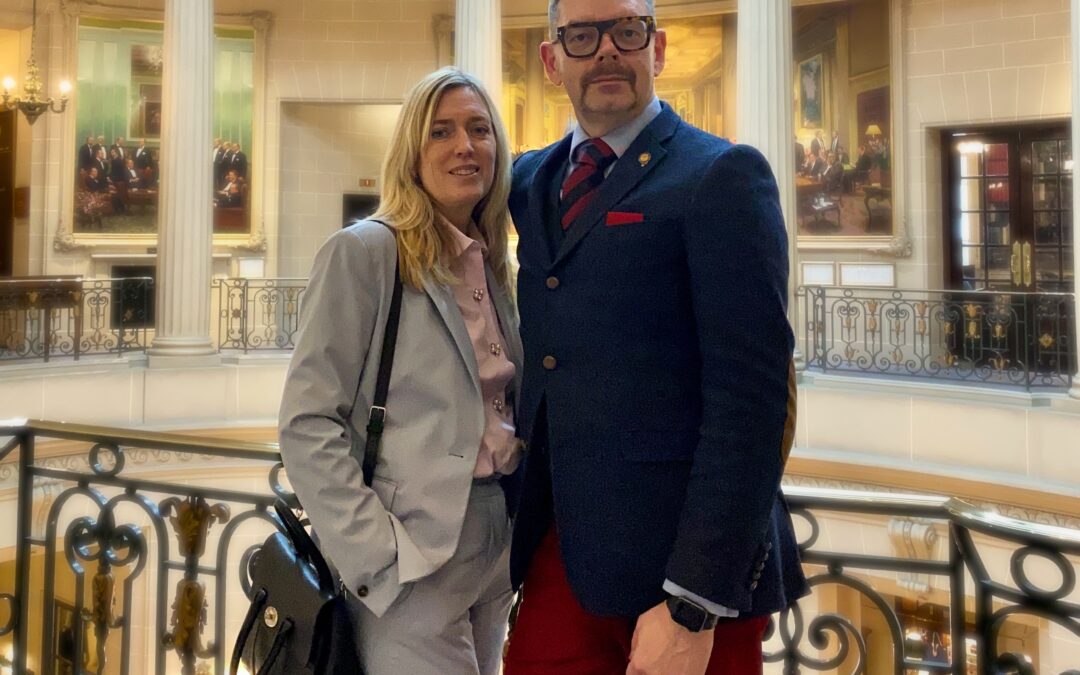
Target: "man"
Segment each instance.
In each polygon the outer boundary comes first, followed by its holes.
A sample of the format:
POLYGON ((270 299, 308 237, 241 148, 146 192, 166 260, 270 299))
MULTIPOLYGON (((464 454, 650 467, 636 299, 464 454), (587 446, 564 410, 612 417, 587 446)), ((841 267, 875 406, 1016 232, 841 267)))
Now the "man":
POLYGON ((105 144, 105 139, 104 135, 98 135, 94 150, 96 156, 101 152, 107 152, 108 148, 105 144))
POLYGON ((233 143, 231 147, 233 154, 231 160, 231 164, 230 168, 235 171, 238 177, 247 178, 248 163, 246 155, 242 151, 239 143, 233 143))
POLYGON ((826 149, 824 142, 823 131, 819 129, 812 140, 811 145, 811 153, 816 159, 822 151, 826 149))
POLYGON ((128 184, 129 189, 137 189, 141 187, 141 178, 139 172, 136 167, 134 158, 126 160, 125 179, 128 184))
POLYGON ((806 591, 791 523, 778 485, 794 434, 793 336, 786 317, 787 241, 775 179, 761 154, 693 129, 655 97, 653 80, 664 68, 666 35, 654 25, 652 0, 550 0, 552 39, 540 48, 548 79, 567 90, 580 126, 556 145, 523 156, 516 162, 510 206, 520 237, 518 295, 525 352, 524 389, 518 406, 519 428, 531 447, 523 470, 506 483, 511 499, 521 490, 510 569, 524 595, 507 656, 506 675, 589 673, 746 675, 761 671, 761 641, 768 615, 790 605, 806 591))
POLYGON ((840 141, 839 132, 835 130, 832 133, 832 139, 829 147, 829 151, 839 156, 842 151, 842 147, 840 141))
POLYGON ((94 158, 96 154, 94 144, 94 136, 88 135, 86 139, 86 144, 79 148, 78 161, 78 168, 88 170, 94 163, 94 158))
POLYGON ((115 143, 110 149, 116 149, 121 160, 127 160, 126 149, 124 145, 124 139, 121 137, 117 137, 115 143))
POLYGON ((227 167, 224 161, 226 155, 227 149, 219 137, 214 139, 213 162, 213 172, 215 189, 222 186, 227 167))
POLYGON ((151 162, 150 150, 145 145, 145 139, 140 139, 139 144, 135 152, 134 161, 135 168, 141 171, 150 166, 151 162))
POLYGON ((230 170, 227 174, 225 183, 222 189, 218 190, 215 197, 215 205, 219 207, 226 208, 237 207, 242 206, 242 197, 239 180, 235 170, 230 170))
POLYGON ((797 135, 795 138, 795 157, 796 173, 801 174, 805 168, 806 154, 805 146, 799 141, 797 135))

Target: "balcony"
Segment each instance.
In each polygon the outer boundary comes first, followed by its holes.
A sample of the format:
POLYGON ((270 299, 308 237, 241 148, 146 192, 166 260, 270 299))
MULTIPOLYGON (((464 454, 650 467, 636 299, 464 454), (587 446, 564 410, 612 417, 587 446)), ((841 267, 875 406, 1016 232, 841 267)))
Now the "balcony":
MULTIPOLYGON (((16 526, 4 529, 0 565, 0 672, 51 674, 61 672, 223 674, 231 642, 246 610, 247 562, 275 524, 269 507, 277 496, 291 497, 275 446, 270 445, 42 422, 22 422, 0 427, 0 517, 16 526)), ((1080 615, 1080 592, 1075 585, 1080 559, 1080 529, 1017 520, 950 497, 786 486, 812 594, 772 621, 766 643, 766 673, 1058 673, 1080 662, 1080 615)))
POLYGON ((811 286, 799 288, 802 316, 800 339, 805 349, 808 370, 858 376, 913 379, 1025 390, 1068 390, 1077 366, 1077 341, 1074 332, 1075 301, 1073 294, 910 290, 820 287, 811 286))

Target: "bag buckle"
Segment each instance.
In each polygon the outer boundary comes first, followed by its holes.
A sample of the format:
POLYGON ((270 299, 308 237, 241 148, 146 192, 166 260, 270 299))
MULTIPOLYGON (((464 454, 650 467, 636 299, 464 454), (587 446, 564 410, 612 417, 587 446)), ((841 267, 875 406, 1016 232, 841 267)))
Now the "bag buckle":
POLYGON ((369 411, 369 418, 367 428, 368 434, 377 433, 381 434, 383 430, 386 417, 386 408, 381 406, 372 406, 369 411))

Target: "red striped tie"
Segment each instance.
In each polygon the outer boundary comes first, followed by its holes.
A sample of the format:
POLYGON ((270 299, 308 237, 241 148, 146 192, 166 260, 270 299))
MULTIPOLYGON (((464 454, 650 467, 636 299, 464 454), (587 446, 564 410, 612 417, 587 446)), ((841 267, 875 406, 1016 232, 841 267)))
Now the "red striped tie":
POLYGON ((577 166, 567 177, 562 185, 561 222, 563 230, 567 230, 574 221, 584 210, 594 197, 597 190, 604 179, 606 170, 617 158, 611 147, 601 139, 595 138, 582 143, 577 150, 578 155, 577 166))

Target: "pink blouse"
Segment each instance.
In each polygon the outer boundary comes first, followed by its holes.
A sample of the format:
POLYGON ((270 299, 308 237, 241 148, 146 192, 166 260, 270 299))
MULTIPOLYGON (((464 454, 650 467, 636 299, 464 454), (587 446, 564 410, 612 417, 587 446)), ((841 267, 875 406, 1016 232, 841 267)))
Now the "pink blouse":
POLYGON ((485 428, 473 476, 481 479, 496 474, 510 474, 517 468, 520 456, 513 423, 513 410, 506 400, 507 390, 517 370, 506 354, 504 338, 490 293, 485 272, 484 257, 486 250, 481 242, 482 236, 472 223, 468 236, 449 223, 444 223, 452 231, 456 250, 451 251, 452 259, 450 270, 459 281, 452 290, 472 342, 478 368, 482 398, 485 408, 485 428))

